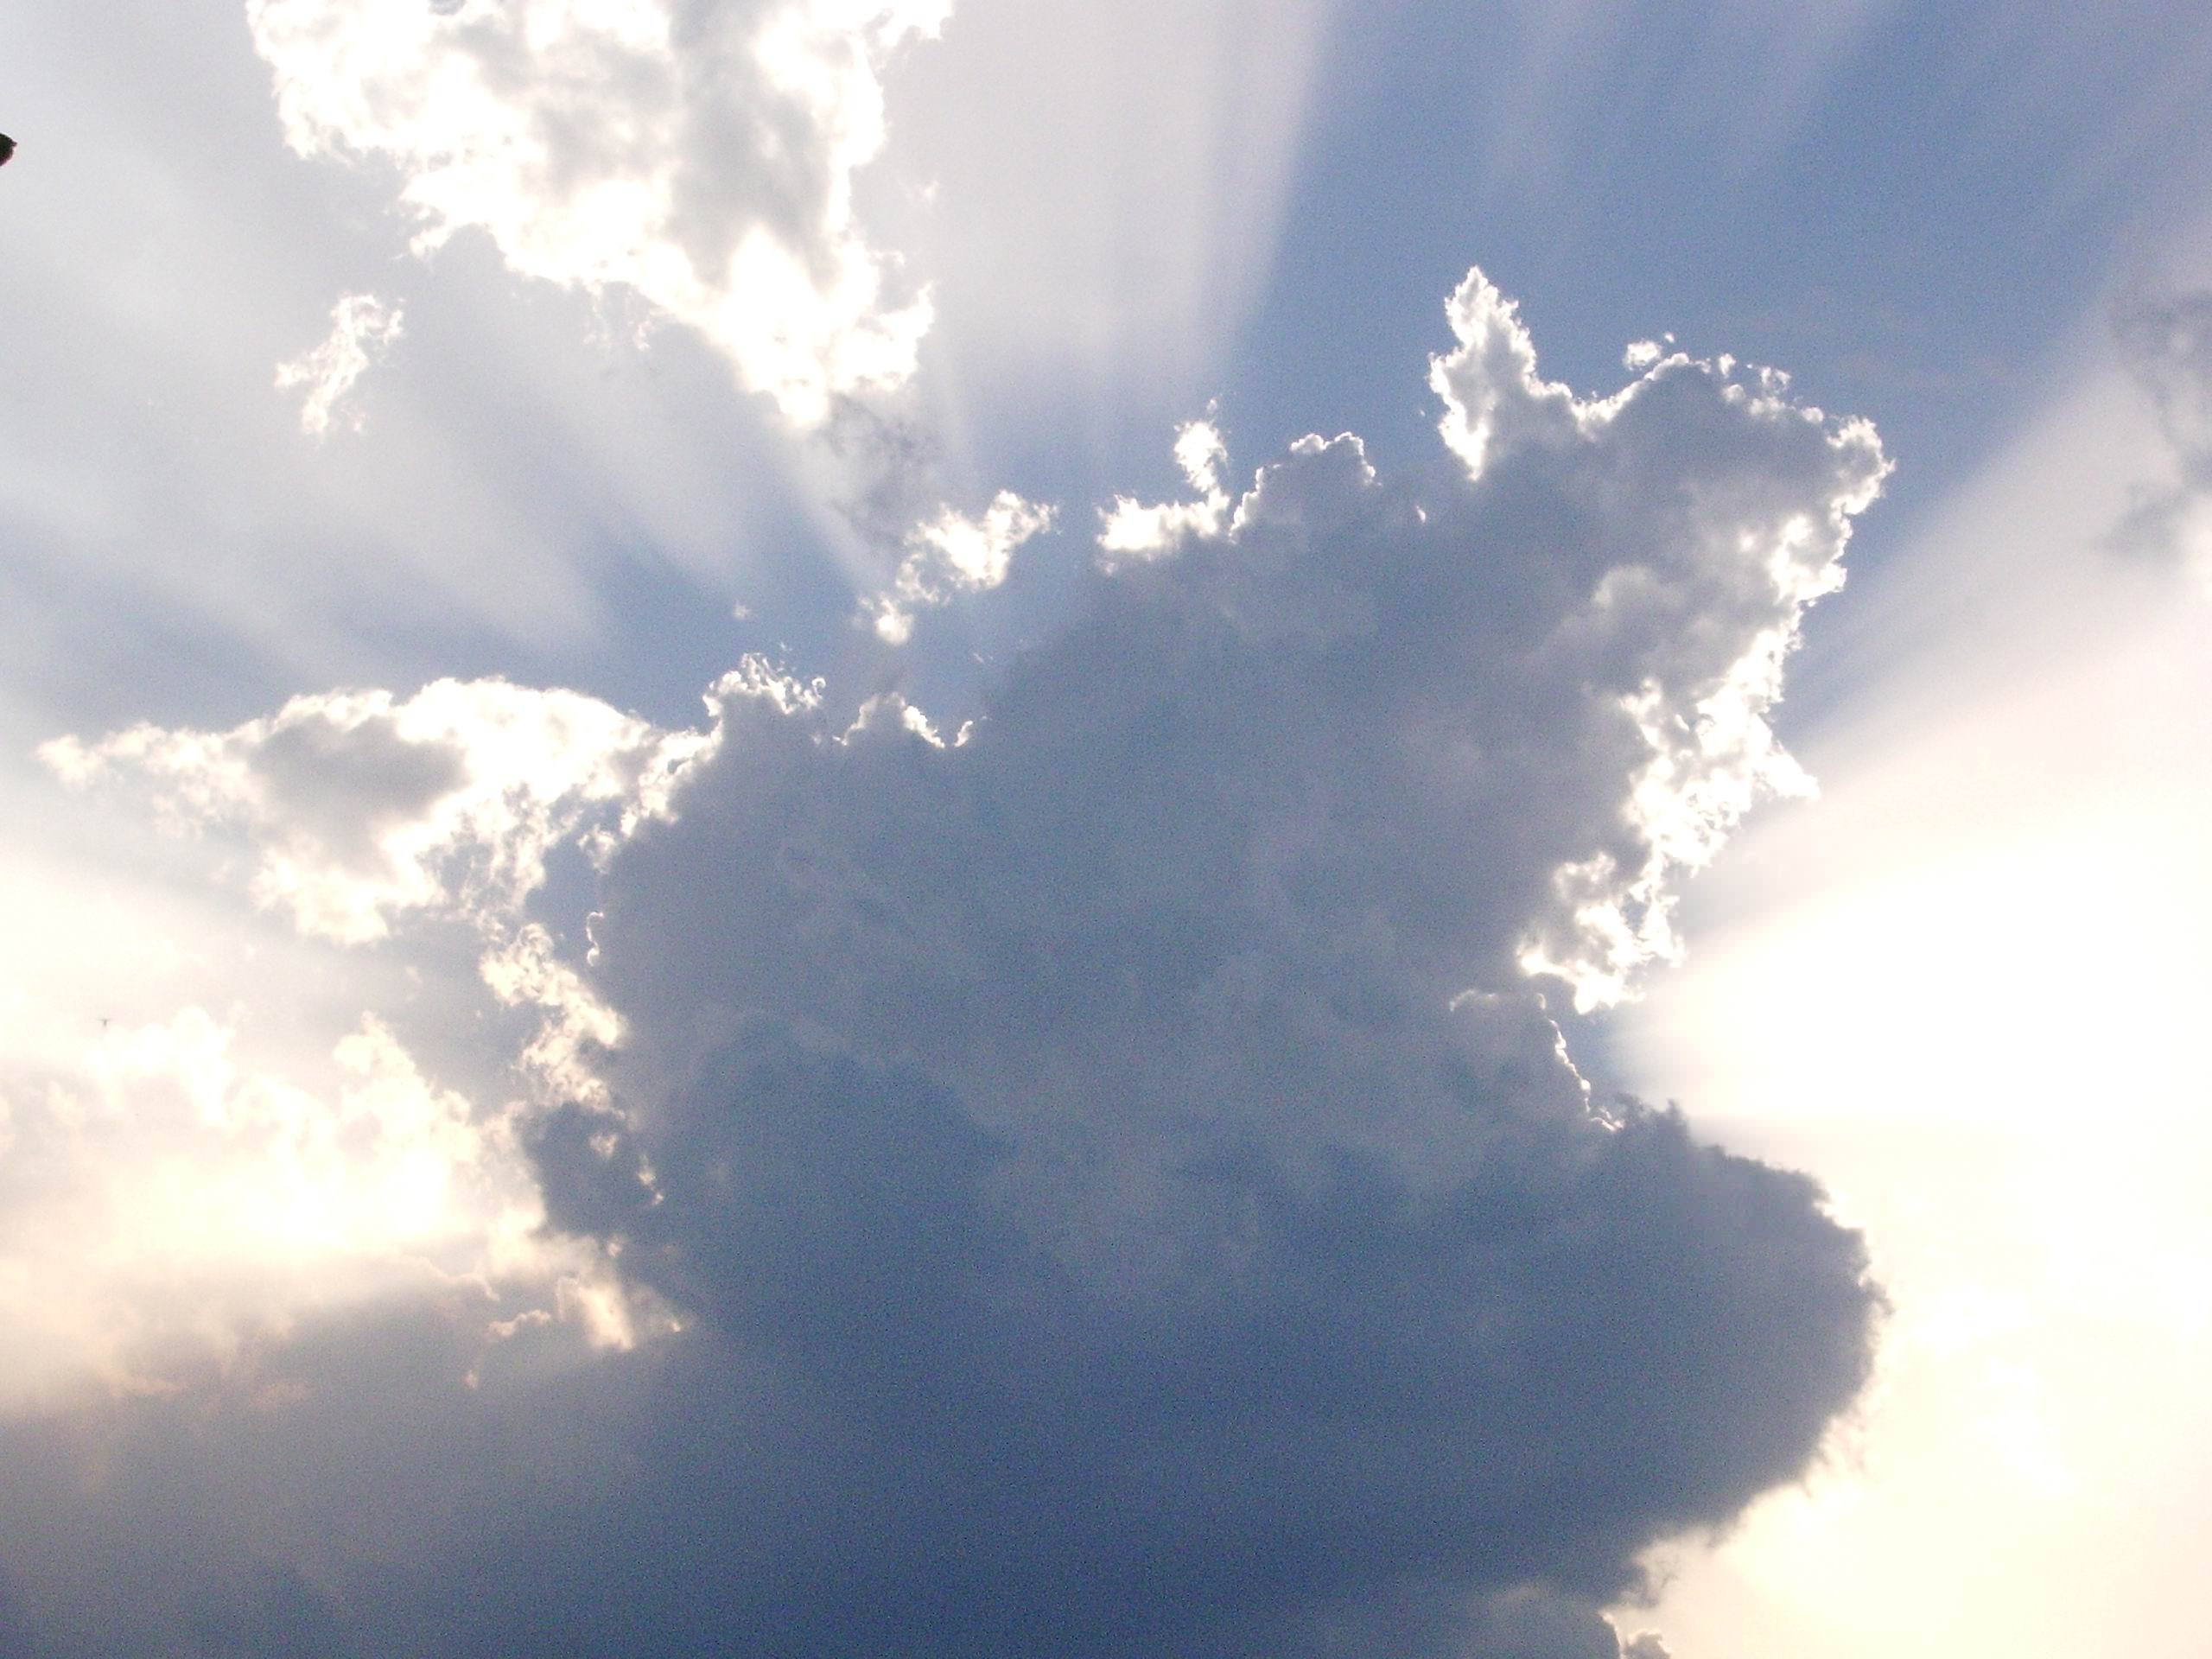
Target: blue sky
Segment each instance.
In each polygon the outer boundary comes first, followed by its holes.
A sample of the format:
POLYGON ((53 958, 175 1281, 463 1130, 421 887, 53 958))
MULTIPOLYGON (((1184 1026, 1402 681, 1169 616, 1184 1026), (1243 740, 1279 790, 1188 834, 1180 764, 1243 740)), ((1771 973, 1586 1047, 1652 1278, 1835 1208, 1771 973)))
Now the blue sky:
POLYGON ((0 888, 17 931, 0 1000, 0 1646, 11 1654, 1373 1654, 1568 1659, 2196 1650, 2206 1614, 2175 1543, 2203 1529, 2203 1084, 2186 1038, 2202 997, 2212 531, 2212 40, 2190 7, 1376 4, 971 0, 206 0, 1 5, 0 123, 22 145, 0 183, 0 888))

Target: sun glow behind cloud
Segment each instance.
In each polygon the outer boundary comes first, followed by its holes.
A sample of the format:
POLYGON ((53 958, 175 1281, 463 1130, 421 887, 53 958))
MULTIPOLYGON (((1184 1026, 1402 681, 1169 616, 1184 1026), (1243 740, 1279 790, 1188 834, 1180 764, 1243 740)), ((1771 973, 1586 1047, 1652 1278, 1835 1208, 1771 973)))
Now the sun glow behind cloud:
POLYGON ((5 1141, 0 1319, 38 1363, 16 1368, 0 1410, 41 1405, 89 1376, 124 1389, 176 1389, 200 1362, 299 1319, 411 1295, 450 1300, 490 1343, 523 1318, 567 1324, 587 1345, 624 1345, 670 1323, 655 1301, 622 1290, 595 1248, 550 1234, 518 1127, 552 1102, 604 1096, 586 1058, 619 1041, 620 1027, 527 912, 555 854, 604 853, 665 805, 676 773, 712 745, 712 731, 665 733, 578 694, 443 681, 402 700, 378 692, 297 697, 276 715, 221 733, 136 728, 93 745, 58 739, 42 758, 74 790, 148 808, 190 862, 262 914, 143 906, 126 926, 135 950, 167 948, 174 963, 136 970, 99 915, 100 892, 59 858, 33 872, 15 912, 23 949, 47 966, 41 979, 11 974, 0 1017, 0 1138, 5 1141), (394 1018, 416 1026, 424 994, 475 1012, 426 1028, 445 1058, 466 1058, 467 1095, 434 1078, 384 1015, 346 1011, 391 999, 393 969, 404 969, 394 1018), (397 937, 408 949, 380 971, 335 953, 397 937), (158 998, 167 986, 174 1011, 109 1013, 158 998), (276 976, 304 969, 305 997, 276 976))
POLYGON ((372 1017, 335 1046, 336 1084, 327 1095, 276 1074, 244 1069, 233 1054, 234 1032, 191 1007, 164 1024, 108 1030, 86 1049, 81 1067, 10 1086, 0 1098, 7 1159, 0 1314, 19 1362, 10 1368, 0 1410, 16 1411, 93 1386, 163 1390, 183 1386, 173 1366, 220 1360, 275 1320, 403 1291, 464 1290, 490 1300, 499 1284, 550 1281, 591 1267, 587 1253, 552 1247, 538 1236, 543 1208, 511 1141, 460 1096, 430 1084, 387 1027, 372 1017))
POLYGON ((2201 1199, 2212 1165, 2201 1038, 2212 981, 2202 940, 2212 933, 2212 655, 2185 546, 2155 559, 2115 549, 2107 531, 2164 472, 2159 435, 2129 381, 2109 369, 2083 378, 1929 529, 1919 559, 1897 566, 1865 619, 1901 642, 1885 679, 1802 744, 1825 785, 1820 804, 1757 824, 1690 906, 1697 943, 1688 963, 1621 1020, 1621 1063, 1642 1086, 1698 1102, 1726 1139, 1819 1170, 1847 1216, 1866 1226, 1897 1311, 1865 1418, 1808 1492, 1772 1498, 1715 1558, 1687 1563, 1661 1621, 1686 1649, 1729 1659, 1783 1649, 1811 1656, 1999 1654, 2110 1646, 2178 1658, 2196 1651, 2212 1602, 2185 1592, 2174 1518, 2209 1474, 2201 1379, 2212 1351, 2212 1233, 2201 1199), (1972 602, 1982 623, 1975 642, 1927 648, 1923 618, 1972 602), (1840 1575, 1885 1586, 1878 1602, 1844 1606, 1823 1592, 1840 1575), (1986 1573, 1952 1573, 1949 1539, 1970 1527, 1986 1573), (2004 1593, 2003 1581, 2073 1586, 2068 1592, 2004 1593))

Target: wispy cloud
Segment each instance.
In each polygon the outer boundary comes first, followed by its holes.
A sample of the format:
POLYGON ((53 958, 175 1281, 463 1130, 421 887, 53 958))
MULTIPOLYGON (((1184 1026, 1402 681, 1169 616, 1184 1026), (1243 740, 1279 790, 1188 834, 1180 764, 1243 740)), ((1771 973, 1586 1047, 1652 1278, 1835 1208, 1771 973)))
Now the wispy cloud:
MULTIPOLYGON (((302 429, 310 436, 322 438, 359 379, 404 333, 402 310, 370 294, 351 294, 342 296, 333 307, 331 333, 319 346, 278 365, 274 382, 279 391, 302 391, 304 395, 300 416, 302 429)), ((351 424, 358 430, 364 417, 357 411, 351 415, 351 424)))

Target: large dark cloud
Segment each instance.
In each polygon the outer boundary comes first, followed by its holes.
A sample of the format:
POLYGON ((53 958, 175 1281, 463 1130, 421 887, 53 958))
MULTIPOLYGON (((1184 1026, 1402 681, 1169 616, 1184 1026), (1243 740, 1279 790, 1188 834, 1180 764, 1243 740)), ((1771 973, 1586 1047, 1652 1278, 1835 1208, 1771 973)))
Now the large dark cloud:
POLYGON ((1540 383, 1511 309, 1475 278, 1454 302, 1461 348, 1438 365, 1451 453, 1401 479, 1378 479, 1351 438, 1296 445, 1220 523, 1088 581, 1071 620, 1012 664, 955 741, 892 698, 853 709, 753 663, 717 688, 718 736, 604 871, 591 987, 625 1021, 597 1097, 538 1117, 531 1150, 554 1225, 594 1240, 684 1327, 635 1351, 579 1363, 545 1324, 486 1344, 466 1299, 282 1331, 174 1398, 88 1408, 67 1438, 21 1429, 7 1460, 39 1474, 3 1505, 16 1584, 0 1607, 58 1654, 1033 1656, 1613 1657, 1619 1643, 1597 1609, 1638 1587, 1637 1556, 1658 1537, 1729 1521, 1753 1495, 1799 1472, 1865 1378, 1878 1300, 1859 1246, 1805 1179, 1697 1145, 1680 1116, 1591 1096, 1522 969, 1533 955, 1599 988, 1657 949, 1666 874, 1700 856, 1780 766, 1760 721, 1775 667, 1881 471, 1872 435, 1791 407, 1775 378, 1672 359, 1605 405, 1540 383), (67 1566, 89 1552, 116 1590, 73 1600, 67 1566))
POLYGON ((610 869, 597 928, 600 985, 632 1025, 610 1076, 628 1121, 575 1112, 548 1124, 539 1155, 556 1219, 615 1245, 626 1268, 697 1319, 696 1348, 745 1354, 766 1397, 804 1418, 748 1435, 734 1529, 779 1534, 760 1570, 701 1571, 696 1589, 755 1644, 796 1652, 1185 1654, 1508 1650, 1585 1651, 1605 1626, 1488 1600, 1531 1585, 1587 1605, 1632 1589, 1638 1550, 1660 1535, 1719 1522, 1798 1469, 1864 1376, 1873 1298, 1857 1240, 1826 1217, 1809 1182, 1695 1145, 1675 1115, 1592 1106, 1516 962, 1560 900, 1561 864, 1643 868, 1662 811, 1645 807, 1670 709, 1710 708, 1764 631, 1795 619, 1777 551, 1828 536, 1875 465, 1871 449, 1706 365, 1670 365, 1602 416, 1578 411, 1467 330, 1440 380, 1489 432, 1427 474, 1379 480, 1351 439, 1305 444, 1263 475, 1228 530, 1094 582, 1079 619, 1018 662, 956 744, 880 702, 853 721, 760 676, 725 685, 721 748, 610 869))

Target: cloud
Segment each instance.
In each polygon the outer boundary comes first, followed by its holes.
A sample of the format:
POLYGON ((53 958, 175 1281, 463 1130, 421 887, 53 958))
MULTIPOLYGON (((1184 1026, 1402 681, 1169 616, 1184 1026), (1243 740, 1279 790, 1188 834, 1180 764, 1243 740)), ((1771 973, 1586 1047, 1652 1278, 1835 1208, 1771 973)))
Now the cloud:
POLYGON ((1218 429, 1210 420, 1187 423, 1178 429, 1173 452, 1179 467, 1196 493, 1195 500, 1145 505, 1128 497, 1118 497, 1111 509, 1103 513, 1098 543, 1109 566, 1125 559, 1151 557, 1170 550, 1187 537, 1218 536, 1225 525, 1230 504, 1225 483, 1226 448, 1218 429))
POLYGON ((16 1359, 0 1389, 0 1417, 53 1408, 92 1384, 129 1395, 172 1394, 302 1314, 419 1296, 476 1309, 481 1340, 499 1319, 575 1301, 593 1341, 630 1341, 629 1306, 590 1247, 544 1235, 542 1202, 514 1128, 519 1102, 486 1110, 431 1080, 385 1021, 367 1015, 334 1046, 327 1068, 305 1078, 257 1065, 240 1051, 240 1031, 195 1007, 160 1023, 104 1030, 74 1067, 0 1073, 0 1327, 16 1359))
POLYGON ((915 527, 906 537, 907 550, 890 593, 878 597, 874 606, 874 631, 890 644, 902 643, 911 633, 915 607, 940 605, 957 594, 988 590, 1004 582, 1014 550, 1051 527, 1056 514, 1052 507, 1029 502, 1013 492, 1001 490, 981 517, 969 517, 946 505, 934 518, 915 527))
MULTIPOLYGON (((372 938, 407 914, 519 915, 549 842, 607 814, 588 958, 560 958, 512 919, 486 976, 522 1002, 573 1007, 538 1069, 570 1084, 517 1119, 549 1221, 673 1318, 658 1341, 557 1364, 423 1298, 309 1322, 253 1351, 190 1403, 93 1402, 63 1434, 0 1438, 0 1551, 17 1621, 92 1651, 274 1650, 308 1628, 345 1632, 361 1655, 703 1652, 1239 1656, 1492 1655, 1616 1659, 1618 1638, 1595 1610, 1639 1587, 1639 1555, 1658 1537, 1726 1522, 1758 1491, 1798 1474, 1865 1379, 1878 1306, 1860 1247, 1804 1179, 1696 1144, 1679 1115, 1593 1093, 1528 972, 1617 995, 1658 946, 1668 887, 1784 769, 1762 721, 1789 640, 1884 471, 1872 431, 1793 404, 1779 376, 1671 355, 1601 402, 1543 382, 1513 308, 1477 273, 1454 296, 1440 454, 1386 477, 1352 436, 1303 439, 1149 556, 1082 573, 1071 613, 985 689, 957 743, 896 695, 851 696, 752 659, 715 685, 709 730, 673 736, 512 687, 311 701, 226 735, 141 734, 54 752, 64 772, 136 771, 188 819, 245 826, 263 890, 328 934, 372 938), (234 1493, 213 1536, 175 1495, 234 1493), (135 1594, 72 1595, 73 1569, 135 1594), (535 756, 555 717, 574 758, 535 756)), ((1218 442, 1185 432, 1185 469, 1224 499, 1218 442)))
MULTIPOLYGON (((364 373, 403 334, 403 311, 372 295, 351 294, 342 296, 332 308, 332 334, 318 346, 278 365, 274 380, 278 391, 305 390, 301 416, 302 430, 315 438, 326 435, 336 411, 364 373)), ((357 430, 363 422, 358 411, 351 420, 357 430)))
MULTIPOLYGON (((1418 1651, 1614 1651, 1590 1605, 1634 1586, 1636 1552, 1658 1535, 1718 1521, 1802 1463, 1864 1375, 1872 1307, 1858 1248, 1798 1179, 1696 1147, 1675 1116, 1591 1099, 1522 971, 1532 930, 1592 957, 1614 944, 1590 912, 1656 903, 1664 877, 1705 855, 1781 761, 1749 740, 1787 639, 1883 471, 1871 432, 1791 405, 1777 378, 1672 357, 1601 404, 1541 383, 1511 309, 1477 277, 1459 296, 1445 462, 1386 480, 1351 438, 1301 440, 1205 532, 1090 579, 1075 620, 1010 667, 957 747, 931 742, 881 701, 861 722, 755 680, 725 690, 717 747, 607 868, 596 975, 629 1033, 608 1067, 612 1109, 552 1119, 537 1152, 551 1210, 694 1317, 694 1353, 755 1357, 758 1396, 805 1408, 853 1484, 810 1494, 772 1570, 805 1587, 768 1604, 743 1576, 716 1590, 737 1632, 778 1628, 798 1651, 1368 1651, 1425 1606, 1418 1651), (845 1554, 861 1525, 884 1546, 845 1554)), ((728 1484, 781 1493, 777 1432, 762 1427, 728 1484)), ((705 1440, 712 1412, 662 1427, 677 1446, 705 1440)))
MULTIPOLYGON (((283 969, 321 982, 313 994, 256 982, 257 929, 219 922, 165 938, 143 918, 143 947, 200 963, 199 988, 235 1000, 219 1014, 195 1001, 147 1023, 101 1022, 97 1039, 74 1045, 55 1033, 0 1051, 0 1332, 37 1360, 16 1369, 0 1407, 14 1413, 92 1377, 127 1391, 173 1392, 302 1318, 394 1300, 429 1299, 480 1351, 541 1323, 587 1345, 625 1345, 666 1322, 663 1310, 623 1288, 590 1242, 550 1236, 519 1126, 557 1101, 603 1102, 594 1060, 622 1031, 551 931, 527 914, 563 842, 600 856, 664 804, 672 778, 712 734, 664 732, 587 696, 446 680, 403 699, 378 690, 299 696, 273 716, 219 733, 138 727, 96 741, 55 739, 40 754, 66 782, 136 802, 172 834, 208 843, 203 868, 330 954, 295 953, 283 969), (465 1055, 471 1092, 439 1084, 402 1032, 410 1021, 451 1062, 456 1027, 492 1055, 465 1055), (405 952, 404 1000, 392 1006, 391 981, 347 960, 378 944, 405 952), (336 1012, 352 1025, 316 1056, 313 1031, 336 1012), (425 988, 454 1005, 426 1021, 414 1000, 425 988)), ((22 995, 23 1020, 44 1006, 22 995)))
POLYGON ((903 289, 894 260, 868 245, 854 204, 854 178, 885 141, 880 72, 902 43, 936 33, 947 10, 943 0, 756 0, 709 7, 659 0, 471 0, 393 7, 373 0, 248 0, 254 46, 270 67, 287 141, 300 155, 376 156, 398 169, 401 204, 421 226, 415 246, 426 252, 463 229, 483 230, 516 273, 593 293, 620 286, 702 335, 731 359, 745 387, 768 395, 793 424, 817 426, 838 396, 896 385, 909 376, 931 314, 926 294, 903 289))
POLYGON ((65 736, 41 746, 41 757, 67 781, 82 787, 109 778, 146 791, 160 820, 180 832, 231 828, 245 834, 256 865, 250 888, 257 904, 289 912, 303 931, 355 944, 386 937, 398 916, 429 911, 494 925, 518 918, 524 901, 544 880, 547 854, 593 820, 602 835, 620 833, 644 814, 664 809, 673 777, 706 741, 698 733, 667 733, 579 693, 520 689, 503 682, 442 680, 403 700, 380 690, 296 696, 277 715, 219 733, 139 727, 92 742, 65 736))

